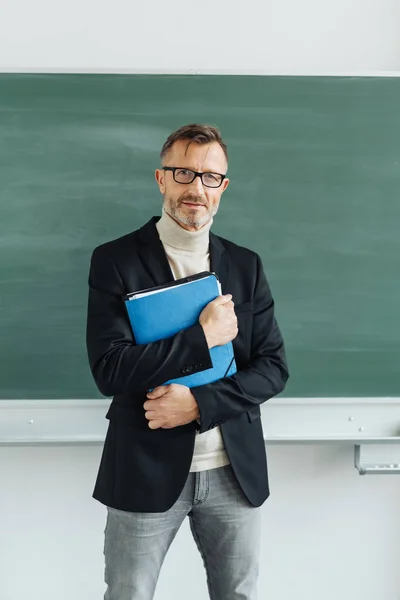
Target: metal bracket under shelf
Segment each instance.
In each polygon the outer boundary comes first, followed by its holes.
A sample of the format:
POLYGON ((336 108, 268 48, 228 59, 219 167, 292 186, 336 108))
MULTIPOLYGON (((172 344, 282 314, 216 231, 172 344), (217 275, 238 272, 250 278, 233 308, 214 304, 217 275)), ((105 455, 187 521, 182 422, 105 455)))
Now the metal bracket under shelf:
POLYGON ((360 475, 379 474, 395 474, 400 475, 400 442, 397 440, 392 442, 381 444, 377 443, 359 444, 355 445, 355 457, 354 464, 360 475))

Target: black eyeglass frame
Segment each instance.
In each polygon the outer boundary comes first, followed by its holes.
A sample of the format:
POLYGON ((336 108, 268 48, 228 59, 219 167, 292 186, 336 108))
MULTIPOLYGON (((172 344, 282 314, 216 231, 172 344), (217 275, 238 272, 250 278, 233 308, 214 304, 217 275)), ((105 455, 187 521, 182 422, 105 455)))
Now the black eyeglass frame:
POLYGON ((227 175, 214 172, 196 172, 191 169, 182 167, 172 167, 166 166, 161 168, 165 171, 171 171, 173 174, 174 181, 178 183, 183 185, 187 185, 193 182, 196 177, 200 177, 202 184, 206 187, 212 189, 218 189, 222 184, 227 175), (192 180, 186 184, 182 182, 177 181, 175 178, 175 171, 180 169, 192 172, 194 175, 192 180), (203 175, 207 174, 213 174, 218 175, 222 178, 220 184, 217 186, 211 186, 204 183, 203 179, 203 175))

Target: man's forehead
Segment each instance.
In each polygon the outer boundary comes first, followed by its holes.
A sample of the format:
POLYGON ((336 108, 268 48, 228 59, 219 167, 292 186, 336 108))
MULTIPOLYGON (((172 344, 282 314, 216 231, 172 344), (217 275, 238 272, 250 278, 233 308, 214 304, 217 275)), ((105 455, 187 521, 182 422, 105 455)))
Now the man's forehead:
POLYGON ((174 143, 170 150, 170 158, 179 159, 186 164, 175 165, 178 166, 189 166, 187 163, 191 162, 196 163, 197 167, 200 165, 205 165, 209 164, 212 167, 214 163, 215 167, 226 168, 226 159, 223 151, 220 145, 216 142, 201 144, 188 140, 179 140, 174 143))

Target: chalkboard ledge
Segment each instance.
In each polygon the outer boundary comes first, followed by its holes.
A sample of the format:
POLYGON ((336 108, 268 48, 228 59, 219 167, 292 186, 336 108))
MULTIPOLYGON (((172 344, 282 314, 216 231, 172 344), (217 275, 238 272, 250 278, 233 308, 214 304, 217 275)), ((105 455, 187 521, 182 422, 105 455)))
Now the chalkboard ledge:
MULTIPOLYGON (((262 420, 266 444, 292 443, 396 444, 400 442, 400 398, 295 398, 277 397, 266 402, 262 408, 262 420)), ((75 444, 103 444, 108 422, 104 417, 110 403, 110 399, 98 400, 6 400, 0 400, 0 445, 75 444)))

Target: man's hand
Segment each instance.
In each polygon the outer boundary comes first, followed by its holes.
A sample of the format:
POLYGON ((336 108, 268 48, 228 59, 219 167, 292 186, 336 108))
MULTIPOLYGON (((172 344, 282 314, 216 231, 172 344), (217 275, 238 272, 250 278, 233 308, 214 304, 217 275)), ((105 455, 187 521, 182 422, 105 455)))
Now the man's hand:
POLYGON ((160 386, 147 394, 147 399, 143 406, 146 411, 145 416, 149 421, 148 425, 151 429, 164 428, 172 428, 187 424, 199 418, 200 414, 196 400, 188 387, 178 384, 169 384, 165 386, 160 386))
POLYGON ((235 339, 238 333, 238 324, 231 293, 223 296, 219 296, 208 304, 201 313, 199 318, 199 322, 203 329, 209 349, 217 346, 221 346, 235 339))

